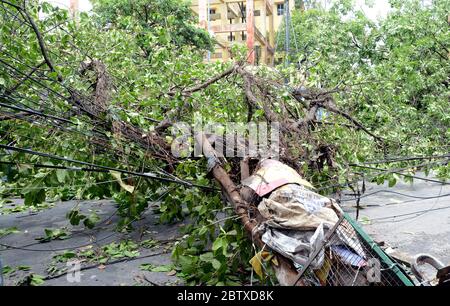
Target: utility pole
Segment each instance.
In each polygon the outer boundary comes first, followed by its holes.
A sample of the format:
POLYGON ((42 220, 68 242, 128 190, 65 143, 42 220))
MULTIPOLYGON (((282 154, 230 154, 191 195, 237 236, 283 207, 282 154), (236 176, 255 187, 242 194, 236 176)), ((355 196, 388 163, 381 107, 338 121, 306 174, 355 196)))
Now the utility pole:
POLYGON ((288 66, 289 64, 290 42, 290 13, 289 0, 285 0, 284 6, 285 16, 285 54, 286 52, 285 65, 288 66))

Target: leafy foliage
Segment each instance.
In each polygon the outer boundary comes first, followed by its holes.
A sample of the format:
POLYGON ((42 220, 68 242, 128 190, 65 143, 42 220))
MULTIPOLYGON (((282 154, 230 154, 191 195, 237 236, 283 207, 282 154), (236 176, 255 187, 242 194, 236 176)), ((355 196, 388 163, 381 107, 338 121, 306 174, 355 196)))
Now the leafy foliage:
POLYGON ((212 40, 206 32, 195 26, 195 19, 191 12, 189 3, 185 1, 167 0, 158 0, 150 1, 140 0, 136 1, 120 0, 98 0, 94 1, 94 10, 99 13, 100 18, 104 24, 112 24, 122 29, 127 29, 134 28, 135 24, 139 25, 140 32, 137 35, 137 40, 139 45, 146 56, 151 56, 152 52, 151 46, 154 44, 155 39, 159 41, 160 45, 166 45, 171 44, 177 47, 189 45, 202 49, 212 49, 212 40))
MULTIPOLYGON (((446 154, 448 150, 450 122, 447 109, 449 109, 449 50, 450 38, 447 21, 449 1, 436 1, 431 5, 425 6, 419 1, 392 1, 393 7, 386 18, 377 22, 370 19, 361 11, 352 8, 352 1, 336 1, 329 10, 314 8, 304 11, 295 11, 292 20, 298 47, 291 55, 291 61, 295 63, 285 71, 296 75, 296 82, 306 86, 314 86, 337 90, 334 96, 337 105, 344 109, 351 110, 351 115, 358 119, 375 134, 384 137, 384 147, 381 151, 378 143, 370 141, 370 137, 357 131, 350 131, 340 123, 338 118, 325 117, 323 121, 335 123, 330 127, 318 127, 316 131, 320 136, 320 142, 337 144, 336 157, 336 166, 341 169, 339 176, 342 181, 347 178, 347 164, 404 156, 424 156, 446 154)), ((379 184, 389 179, 389 185, 395 184, 395 178, 392 174, 377 176, 379 184)), ((313 176, 324 179, 324 175, 312 169, 316 173, 309 173, 313 176)), ((397 163, 389 166, 403 168, 409 163, 397 163)), ((447 173, 444 167, 433 167, 441 174, 447 173)), ((278 46, 284 46, 283 36, 278 46)))
MULTIPOLYGON (((188 4, 176 0, 140 1, 96 0, 94 14, 81 14, 76 22, 65 11, 44 3, 28 2, 24 10, 17 10, 13 5, 21 7, 22 1, 10 0, 8 4, 0 0, 0 102, 42 112, 47 116, 25 115, 21 111, 1 106, 0 133, 1 143, 122 170, 156 174, 164 178, 170 175, 205 186, 210 184, 204 160, 184 159, 169 165, 149 153, 151 149, 128 140, 111 126, 117 119, 139 129, 143 140, 152 135, 158 124, 173 110, 178 110, 173 119, 191 123, 200 119, 206 122, 246 122, 249 112, 240 75, 232 74, 190 95, 183 95, 182 91, 226 70, 231 63, 204 63, 203 52, 211 48, 212 40, 205 32, 196 28, 188 4), (92 70, 82 68, 95 61, 104 63, 110 82, 107 111, 94 115, 77 110, 73 102, 92 102, 96 97, 100 76, 92 70), (41 39, 29 23, 34 19, 41 39), (53 69, 45 59, 43 50, 47 51, 53 69)), ((296 33, 298 49, 290 58, 293 65, 278 68, 258 67, 255 73, 271 85, 280 75, 291 81, 283 87, 271 87, 277 111, 281 112, 280 100, 286 102, 301 118, 306 112, 291 96, 290 91, 301 87, 330 89, 338 107, 347 110, 375 134, 384 138, 381 143, 348 122, 345 118, 327 112, 309 128, 304 138, 289 139, 296 145, 291 148, 305 177, 327 194, 364 175, 382 184, 386 179, 391 187, 401 178, 395 174, 365 169, 354 169, 349 164, 394 157, 447 154, 448 150, 450 127, 448 91, 449 61, 448 0, 436 1, 429 7, 412 1, 393 1, 394 9, 385 20, 376 23, 354 8, 351 1, 337 1, 329 11, 307 3, 308 10, 294 12, 292 22, 296 33), (322 160, 325 154, 332 156, 327 164, 322 160)), ((28 207, 38 207, 57 200, 113 198, 117 202, 121 230, 129 229, 151 203, 157 205, 161 222, 173 222, 187 217, 190 221, 183 229, 185 236, 173 248, 173 258, 180 275, 190 284, 230 285, 247 283, 250 276, 249 260, 256 252, 233 213, 218 193, 161 182, 131 175, 118 176, 116 172, 74 168, 72 163, 5 149, 0 157, 0 191, 3 198, 22 197, 28 207)), ((63 261, 76 256, 94 261, 137 256, 137 245, 129 242, 105 246, 99 253, 86 249, 82 254, 64 253, 57 259, 63 261)), ((66 214, 72 225, 83 224, 91 229, 99 221, 96 215, 83 215, 76 207, 66 214)), ((450 177, 450 166, 428 162, 424 169, 436 169, 442 178, 450 177)), ((390 168, 405 167, 413 174, 415 161, 401 161, 390 164, 390 168)), ((245 51, 235 47, 233 51, 238 62, 245 60, 245 51)), ((256 109, 252 120, 264 119, 264 110, 256 109)), ((60 233, 47 232, 46 239, 62 238, 60 233)), ((29 281, 39 285, 43 279, 35 274, 29 281)), ((159 270, 149 264, 144 269, 159 270)), ((174 138, 166 134, 169 143, 174 138)), ((231 169, 233 160, 225 166, 231 169)))

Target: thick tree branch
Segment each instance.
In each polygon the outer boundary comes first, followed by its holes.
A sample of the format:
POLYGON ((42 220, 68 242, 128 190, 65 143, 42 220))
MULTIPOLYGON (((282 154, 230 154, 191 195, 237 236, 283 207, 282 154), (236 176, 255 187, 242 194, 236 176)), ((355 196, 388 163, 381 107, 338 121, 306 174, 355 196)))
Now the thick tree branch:
POLYGON ((340 110, 334 105, 329 101, 321 105, 322 106, 326 109, 345 118, 355 125, 357 128, 362 130, 367 134, 374 138, 377 141, 383 144, 384 144, 384 139, 379 136, 376 135, 370 131, 362 124, 351 116, 345 112, 340 110))
MULTIPOLYGON (((255 217, 251 219, 249 212, 250 205, 242 199, 237 187, 217 160, 217 154, 203 133, 198 133, 195 137, 197 142, 203 149, 203 153, 208 160, 208 164, 215 179, 222 187, 225 194, 230 202, 233 206, 235 212, 239 218, 245 230, 251 238, 253 242, 261 248, 266 247, 256 229, 258 223, 255 217)), ((274 268, 277 278, 281 285, 292 285, 297 278, 297 272, 290 261, 283 257, 275 253, 279 265, 272 264, 273 269, 274 268)), ((302 285, 300 282, 298 285, 302 285)))
MULTIPOLYGON (((220 74, 213 77, 204 82, 187 89, 185 89, 180 93, 184 96, 188 96, 195 92, 199 91, 206 88, 210 85, 231 74, 235 71, 237 66, 233 65, 233 66, 229 68, 220 74)), ((168 95, 173 96, 178 92, 175 91, 172 91, 168 92, 168 95)))
POLYGON ((39 44, 42 56, 43 56, 46 63, 50 70, 57 73, 57 77, 58 81, 62 82, 62 77, 55 69, 55 67, 50 59, 42 36, 35 22, 28 12, 25 7, 23 9, 22 7, 22 12, 25 16, 26 18, 29 22, 35 34, 39 44))

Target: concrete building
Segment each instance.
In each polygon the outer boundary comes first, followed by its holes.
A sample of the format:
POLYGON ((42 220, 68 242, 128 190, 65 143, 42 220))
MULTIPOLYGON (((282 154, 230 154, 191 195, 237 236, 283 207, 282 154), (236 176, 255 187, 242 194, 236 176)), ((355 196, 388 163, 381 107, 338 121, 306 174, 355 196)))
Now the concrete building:
MULTIPOLYGON (((285 0, 193 0, 191 8, 199 16, 199 25, 207 30, 215 37, 217 44, 214 51, 210 56, 210 60, 220 60, 225 61, 231 58, 230 47, 234 44, 245 44, 249 50, 248 61, 253 64, 260 64, 273 65, 276 39, 275 34, 280 25, 282 24, 285 13, 285 0)), ((293 10, 295 6, 295 0, 290 0, 289 3, 290 10, 293 10)))

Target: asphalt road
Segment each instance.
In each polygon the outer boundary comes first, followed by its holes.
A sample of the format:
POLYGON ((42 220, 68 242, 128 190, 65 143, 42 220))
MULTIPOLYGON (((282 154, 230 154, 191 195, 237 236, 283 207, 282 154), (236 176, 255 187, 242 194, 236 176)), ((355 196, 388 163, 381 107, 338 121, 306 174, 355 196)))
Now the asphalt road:
MULTIPOLYGON (((408 260, 412 260, 415 255, 423 253, 433 255, 445 264, 450 266, 450 183, 442 184, 415 179, 413 183, 398 182, 393 188, 389 188, 387 184, 383 185, 370 184, 366 185, 366 194, 360 201, 361 208, 359 214, 359 220, 368 234, 372 236, 376 241, 383 241, 393 249, 402 254, 401 256, 408 260)), ((344 209, 349 212, 352 217, 356 217, 355 200, 342 202, 344 209)), ((346 195, 347 200, 352 198, 346 195)), ((419 177, 425 177, 422 173, 419 177)))
MULTIPOLYGON (((44 285, 175 285, 182 282, 173 273, 144 271, 139 268, 141 264, 149 263, 155 266, 167 265, 171 263, 170 253, 172 240, 180 236, 179 224, 161 225, 157 222, 158 217, 149 209, 142 220, 135 221, 133 233, 117 233, 114 228, 119 218, 115 213, 117 208, 113 202, 108 200, 99 201, 72 201, 57 203, 53 208, 44 210, 32 215, 28 212, 0 215, 0 228, 16 227, 20 231, 0 238, 0 243, 11 246, 17 249, 6 249, 0 245, 0 257, 3 264, 19 271, 4 276, 6 285, 15 285, 30 273, 34 273, 45 276, 54 264, 55 255, 63 253, 63 249, 91 248, 95 250, 115 241, 120 242, 128 239, 139 242, 148 239, 164 241, 160 246, 148 249, 139 247, 139 259, 135 258, 119 263, 94 267, 81 272, 80 281, 72 282, 66 275, 46 281, 44 285), (82 226, 72 227, 65 218, 66 212, 76 205, 85 213, 96 211, 102 221, 92 230, 85 230, 82 226), (40 243, 35 239, 44 236, 44 228, 66 228, 71 233, 68 239, 40 243), (29 271, 17 270, 20 266, 30 267, 29 271)), ((367 232, 378 242, 382 241, 393 251, 407 261, 411 261, 416 254, 427 253, 439 258, 444 264, 450 264, 450 185, 415 180, 413 184, 400 182, 394 187, 389 189, 387 185, 366 184, 366 192, 360 202, 359 221, 367 232)), ((352 217, 356 216, 355 200, 350 196, 346 196, 342 206, 352 217)), ((81 267, 90 266, 89 262, 82 262, 81 267)), ((58 263, 57 268, 65 268, 64 264, 58 263)), ((21 204, 20 199, 14 204, 21 204)))
MULTIPOLYGON (((66 275, 45 281, 44 285, 72 285, 76 286, 99 285, 172 285, 177 284, 181 281, 172 273, 142 271, 139 265, 149 263, 156 267, 171 264, 171 243, 178 235, 179 224, 171 225, 163 225, 157 224, 157 216, 149 209, 143 219, 133 222, 134 230, 130 233, 119 233, 114 230, 118 220, 116 205, 112 201, 102 200, 99 201, 72 201, 57 203, 53 208, 41 211, 36 214, 31 214, 24 212, 5 215, 0 215, 0 228, 16 227, 20 231, 0 238, 0 243, 11 246, 18 249, 6 249, 0 245, 0 257, 3 265, 19 270, 4 276, 5 285, 15 285, 31 273, 46 276, 48 273, 47 269, 55 265, 55 255, 64 253, 64 250, 89 249, 96 250, 112 242, 119 242, 129 239, 137 242, 152 239, 162 241, 161 245, 150 248, 139 247, 139 257, 115 264, 94 265, 91 269, 82 271, 79 279, 73 272, 68 279, 66 275), (68 211, 77 204, 81 211, 87 213, 95 210, 101 219, 100 224, 91 230, 87 230, 80 226, 72 227, 65 216, 68 211), (44 228, 59 229, 65 227, 70 234, 69 239, 61 240, 55 240, 45 243, 40 243, 37 238, 45 236, 44 228), (16 268, 22 266, 29 267, 29 271, 21 271, 16 268)), ((61 270, 68 267, 75 268, 75 266, 57 262, 56 267, 61 270)), ((82 262, 81 267, 93 266, 88 262, 82 262)))

